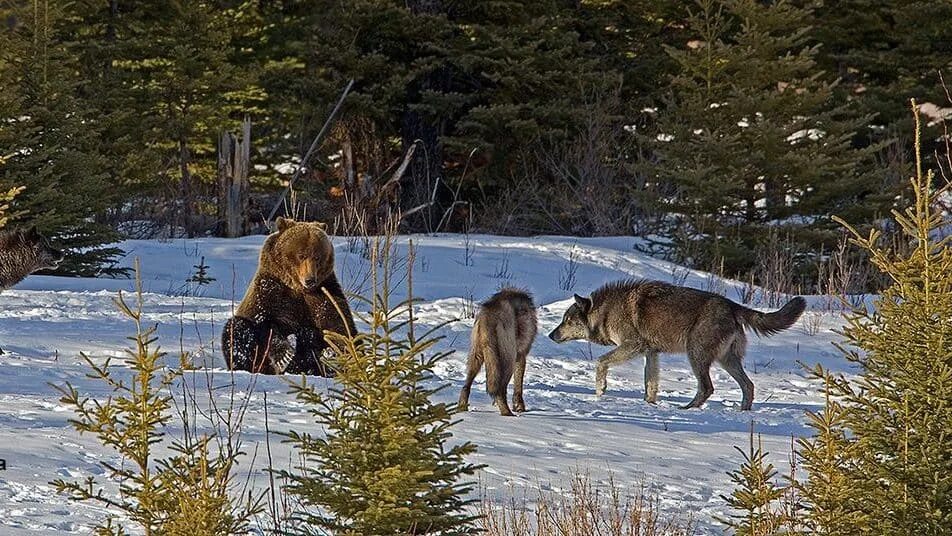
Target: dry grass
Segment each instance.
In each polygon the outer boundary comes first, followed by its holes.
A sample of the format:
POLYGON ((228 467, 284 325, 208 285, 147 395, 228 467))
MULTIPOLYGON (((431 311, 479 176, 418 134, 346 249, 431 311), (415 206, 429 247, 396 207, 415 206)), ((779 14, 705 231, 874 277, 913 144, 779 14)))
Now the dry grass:
POLYGON ((564 493, 539 489, 535 502, 513 497, 505 502, 497 502, 485 497, 481 504, 481 516, 480 527, 489 536, 683 536, 696 534, 694 523, 690 520, 673 519, 660 512, 658 500, 646 493, 643 486, 630 490, 622 490, 611 477, 605 486, 594 485, 588 474, 576 473, 571 482, 570 489, 564 493))

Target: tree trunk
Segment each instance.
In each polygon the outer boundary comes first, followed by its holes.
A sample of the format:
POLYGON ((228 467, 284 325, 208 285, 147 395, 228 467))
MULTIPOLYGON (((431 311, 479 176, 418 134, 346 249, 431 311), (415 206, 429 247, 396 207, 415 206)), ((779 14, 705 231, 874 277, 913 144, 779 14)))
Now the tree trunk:
POLYGON ((183 135, 179 140, 179 153, 180 179, 179 190, 181 223, 188 238, 192 238, 195 236, 194 215, 195 206, 192 180, 192 176, 189 168, 190 158, 190 152, 186 139, 183 135))
POLYGON ((218 147, 218 215, 220 223, 219 234, 225 237, 234 238, 246 235, 249 229, 248 210, 250 184, 249 180, 251 133, 251 125, 250 118, 243 119, 241 139, 230 133, 224 131, 220 137, 218 147))

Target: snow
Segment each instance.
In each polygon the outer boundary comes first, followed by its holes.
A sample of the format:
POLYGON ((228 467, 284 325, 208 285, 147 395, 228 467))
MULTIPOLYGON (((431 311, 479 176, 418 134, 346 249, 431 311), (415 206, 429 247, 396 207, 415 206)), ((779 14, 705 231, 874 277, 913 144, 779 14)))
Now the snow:
MULTIPOLYGON (((436 368, 437 381, 449 383, 440 400, 454 401, 462 383, 474 305, 506 283, 532 290, 539 308, 540 333, 530 354, 526 376, 527 413, 515 418, 501 418, 490 404, 480 375, 467 412, 455 428, 455 440, 475 442, 480 448, 470 461, 487 465, 478 478, 487 493, 501 498, 513 492, 533 497, 535 487, 564 488, 575 471, 589 472, 596 482, 606 482, 610 472, 616 481, 657 494, 666 513, 694 516, 703 535, 722 533, 712 516, 726 512, 722 495, 731 491, 727 473, 740 463, 733 445, 744 446, 752 422, 781 472, 785 468, 792 438, 808 434, 804 412, 818 409, 823 399, 800 365, 818 363, 844 373, 851 372, 831 343, 842 322, 837 313, 826 311, 827 297, 808 297, 811 309, 792 329, 766 340, 751 335, 746 367, 757 387, 753 412, 739 412, 740 388, 720 369, 712 370, 716 392, 702 410, 677 409, 693 396, 696 384, 684 355, 663 356, 659 405, 643 402, 642 359, 612 369, 606 396, 594 397, 594 358, 610 349, 578 342, 557 345, 545 336, 559 321, 574 292, 587 293, 603 283, 625 277, 655 278, 719 292, 737 301, 744 292, 744 284, 675 265, 636 252, 634 237, 589 238, 561 237, 514 238, 474 235, 401 236, 397 256, 404 257, 411 238, 415 247, 414 294, 422 300, 414 311, 420 326, 431 327, 457 320, 439 329, 439 349, 454 352, 436 368), (559 279, 571 262, 576 262, 575 285, 562 290, 559 279)), ((80 436, 67 422, 72 415, 51 386, 71 382, 85 395, 105 397, 103 385, 87 378, 80 351, 94 360, 121 356, 134 327, 112 303, 118 290, 131 291, 133 281, 33 276, 0 295, 0 366, 0 456, 8 467, 0 473, 0 535, 87 533, 106 513, 101 507, 71 502, 54 492, 48 481, 58 478, 102 477, 101 460, 117 461, 89 435, 80 436)), ((287 392, 288 379, 227 372, 217 351, 218 332, 254 274, 262 236, 238 239, 132 240, 120 244, 128 253, 125 266, 140 258, 143 272, 145 324, 157 324, 160 343, 175 361, 180 348, 195 353, 208 367, 188 377, 208 377, 216 385, 235 385, 240 393, 250 390, 248 411, 241 428, 245 448, 260 454, 243 459, 242 469, 253 472, 255 486, 265 487, 263 452, 265 436, 263 393, 267 393, 270 430, 309 430, 306 412, 287 392), (202 288, 185 284, 202 256, 214 282, 202 288)), ((345 289, 366 292, 368 267, 359 241, 336 238, 337 270, 345 289)), ((276 438, 270 444, 278 469, 289 460, 289 449, 276 438)))
POLYGON ((793 133, 786 138, 791 144, 795 144, 805 138, 806 138, 812 141, 819 141, 825 134, 825 132, 819 129, 813 128, 805 129, 799 130, 793 133))

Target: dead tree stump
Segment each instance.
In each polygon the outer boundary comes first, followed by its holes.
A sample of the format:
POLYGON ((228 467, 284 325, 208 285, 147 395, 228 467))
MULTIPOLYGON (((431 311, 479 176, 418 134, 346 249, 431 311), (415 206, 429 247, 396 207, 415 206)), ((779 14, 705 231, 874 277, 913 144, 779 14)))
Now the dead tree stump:
POLYGON ((242 123, 241 139, 231 133, 223 132, 219 138, 218 149, 218 216, 221 223, 220 235, 232 238, 243 236, 248 233, 249 227, 248 207, 249 203, 249 178, 251 135, 251 119, 246 117, 242 123))

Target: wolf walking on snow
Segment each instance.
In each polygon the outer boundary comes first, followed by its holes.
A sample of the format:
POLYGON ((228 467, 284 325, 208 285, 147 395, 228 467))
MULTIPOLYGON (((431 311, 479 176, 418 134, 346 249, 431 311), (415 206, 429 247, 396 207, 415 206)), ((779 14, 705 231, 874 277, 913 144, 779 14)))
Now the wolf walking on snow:
POLYGON ((467 410, 472 383, 485 362, 487 391, 502 416, 513 416, 507 401, 508 385, 514 374, 513 409, 519 412, 526 411, 523 396, 523 386, 527 355, 537 332, 537 314, 532 297, 524 291, 508 287, 502 289, 482 304, 475 321, 471 337, 471 348, 468 359, 467 376, 459 397, 459 408, 463 411, 467 410))
POLYGON ((701 407, 714 391, 709 371, 712 364, 717 361, 740 386, 743 393, 741 409, 750 410, 753 402, 754 386, 742 367, 747 341, 745 327, 762 336, 768 336, 789 328, 804 311, 806 303, 802 297, 794 297, 777 312, 763 313, 745 307, 717 294, 651 280, 625 280, 607 284, 594 291, 590 297, 574 296, 575 301, 565 313, 562 322, 548 336, 557 343, 573 340, 585 340, 604 345, 616 345, 615 349, 599 358, 596 368, 596 395, 604 394, 607 384, 607 374, 610 367, 629 360, 640 354, 645 354, 645 400, 654 403, 657 398, 659 370, 658 356, 659 352, 686 353, 698 383, 696 396, 683 408, 701 407))

